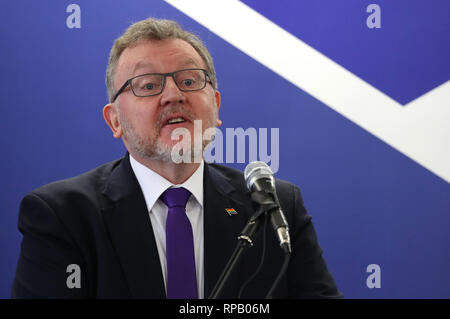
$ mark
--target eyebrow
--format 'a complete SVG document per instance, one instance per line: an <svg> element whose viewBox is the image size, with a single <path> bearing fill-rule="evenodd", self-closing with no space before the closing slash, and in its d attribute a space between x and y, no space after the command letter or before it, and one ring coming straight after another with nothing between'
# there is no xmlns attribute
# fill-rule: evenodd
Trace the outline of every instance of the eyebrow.
<svg viewBox="0 0 450 319"><path fill-rule="evenodd" d="M186 59L182 64L180 64L181 67L192 66L192 65L198 68L199 67L201 67L191 58Z"/></svg>
<svg viewBox="0 0 450 319"><path fill-rule="evenodd" d="M135 76L137 70L144 68L148 68L153 69L155 68L155 65L149 62L142 60L138 62L137 62L132 71L132 72ZM196 61L191 58L189 58L185 60L180 64L179 65L180 68L191 66L193 66L197 68L200 67L196 62Z"/></svg>
<svg viewBox="0 0 450 319"><path fill-rule="evenodd" d="M154 68L154 65L151 63L144 61L139 61L134 67L132 71L133 74L135 74L138 69L145 68Z"/></svg>

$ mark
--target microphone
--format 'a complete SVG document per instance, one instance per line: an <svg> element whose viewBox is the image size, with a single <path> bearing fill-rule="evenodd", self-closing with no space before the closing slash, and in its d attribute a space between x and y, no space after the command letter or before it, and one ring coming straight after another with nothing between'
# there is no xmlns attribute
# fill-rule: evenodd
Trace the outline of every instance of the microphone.
<svg viewBox="0 0 450 319"><path fill-rule="evenodd" d="M266 163L259 161L255 161L250 163L246 166L244 174L245 180L250 191L265 195L264 203L270 203L270 208L268 212L270 216L272 225L278 236L279 241L282 248L287 254L291 254L291 246L288 225L283 212L276 193L274 176L270 168Z"/></svg>

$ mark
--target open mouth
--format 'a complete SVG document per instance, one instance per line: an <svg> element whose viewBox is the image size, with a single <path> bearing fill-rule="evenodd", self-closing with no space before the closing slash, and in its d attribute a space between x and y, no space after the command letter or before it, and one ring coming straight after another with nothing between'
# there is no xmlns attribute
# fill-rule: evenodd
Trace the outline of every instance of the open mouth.
<svg viewBox="0 0 450 319"><path fill-rule="evenodd" d="M166 124L176 124L186 122L186 120L182 117L174 117L176 118L172 118L167 121Z"/></svg>

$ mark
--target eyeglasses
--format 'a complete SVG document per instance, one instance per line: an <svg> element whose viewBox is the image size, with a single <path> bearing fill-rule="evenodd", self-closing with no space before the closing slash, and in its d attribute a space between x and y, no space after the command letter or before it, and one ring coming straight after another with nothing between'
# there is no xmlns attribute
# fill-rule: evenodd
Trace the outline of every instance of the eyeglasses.
<svg viewBox="0 0 450 319"><path fill-rule="evenodd" d="M136 76L127 80L114 96L111 102L114 102L118 96L122 93L129 84L133 93L136 97L144 97L159 95L164 89L166 81L166 77L171 76L179 90L185 92L196 91L205 88L207 82L211 84L211 81L206 79L210 77L207 71L203 69L185 69L169 73L150 73Z"/></svg>

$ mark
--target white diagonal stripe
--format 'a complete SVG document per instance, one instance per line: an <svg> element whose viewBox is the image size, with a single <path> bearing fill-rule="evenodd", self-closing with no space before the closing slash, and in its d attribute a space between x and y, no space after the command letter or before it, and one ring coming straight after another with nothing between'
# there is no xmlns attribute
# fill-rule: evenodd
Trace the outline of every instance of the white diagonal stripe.
<svg viewBox="0 0 450 319"><path fill-rule="evenodd" d="M450 80L445 83L404 106L394 100L278 26L241 2L234 0L164 0L248 55L333 109L450 183Z"/></svg>

